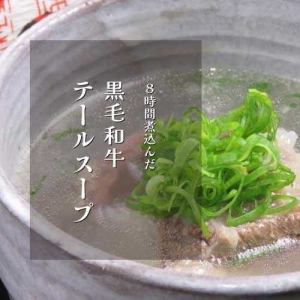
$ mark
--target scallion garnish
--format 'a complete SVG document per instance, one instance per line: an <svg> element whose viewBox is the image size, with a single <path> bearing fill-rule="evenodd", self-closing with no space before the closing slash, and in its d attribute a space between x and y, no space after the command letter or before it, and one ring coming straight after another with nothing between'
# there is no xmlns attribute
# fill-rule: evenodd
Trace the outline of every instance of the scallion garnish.
<svg viewBox="0 0 300 300"><path fill-rule="evenodd" d="M165 217L176 216L194 223L198 224L205 238L209 237L207 221L214 218L223 216L228 226L237 226L257 219L263 216L288 212L298 204L298 200L292 196L277 194L282 188L291 184L295 178L295 174L287 167L282 164L275 140L278 123L278 118L271 101L267 94L254 89L249 89L243 105L224 115L210 120L198 108L190 108L181 119L158 120L155 130L157 143L153 147L157 157L155 170L145 170L142 180L132 193L128 201L130 207L143 213L157 217ZM276 205L279 200L283 201L283 205Z"/></svg>

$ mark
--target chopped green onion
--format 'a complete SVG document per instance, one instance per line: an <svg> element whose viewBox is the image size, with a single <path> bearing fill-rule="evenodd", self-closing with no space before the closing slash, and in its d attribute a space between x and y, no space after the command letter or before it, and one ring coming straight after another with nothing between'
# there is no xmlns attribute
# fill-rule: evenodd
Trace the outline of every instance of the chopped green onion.
<svg viewBox="0 0 300 300"><path fill-rule="evenodd" d="M145 170L141 181L132 193L128 200L128 206L145 214L160 218L175 216L189 221L198 225L204 237L208 238L210 234L208 229L207 222L216 217L224 217L228 226L236 226L254 221L264 216L289 212L298 204L298 200L291 196L274 194L290 184L295 180L295 174L287 167L282 164L275 140L278 123L278 118L271 101L267 94L254 89L249 89L243 105L224 115L210 120L198 109L193 107L187 110L181 119L176 119L172 117L167 120L157 120L155 129L156 143L153 147L156 155L156 168L152 170Z"/></svg>

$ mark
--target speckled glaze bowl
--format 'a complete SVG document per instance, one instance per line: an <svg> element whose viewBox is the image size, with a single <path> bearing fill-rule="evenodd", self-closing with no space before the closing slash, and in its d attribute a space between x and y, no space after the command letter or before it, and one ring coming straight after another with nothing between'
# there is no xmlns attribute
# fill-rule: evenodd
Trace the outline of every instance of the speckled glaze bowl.
<svg viewBox="0 0 300 300"><path fill-rule="evenodd" d="M0 220L1 224L0 239L0 276L14 299L61 299L175 299L238 299L264 299L271 294L273 299L299 299L296 291L300 289L300 272L286 273L278 275L249 277L214 278L206 276L189 276L159 269L131 261L119 260L72 260L73 256L82 257L83 246L73 238L56 234L57 229L49 230L43 217L39 221L39 225L32 228L47 246L49 253L60 251L66 260L58 261L49 260L43 261L29 260L30 207L28 201L21 197L14 180L20 154L29 144L29 40L84 40L119 39L124 40L190 38L203 40L203 65L208 66L218 64L249 69L296 80L300 78L300 16L300 2L296 1L246 0L238 1L154 0L150 1L128 0L118 1L108 0L106 1L88 1L77 7L65 10L46 19L23 34L3 55L0 62L0 145ZM48 101L41 97L40 101Z"/></svg>

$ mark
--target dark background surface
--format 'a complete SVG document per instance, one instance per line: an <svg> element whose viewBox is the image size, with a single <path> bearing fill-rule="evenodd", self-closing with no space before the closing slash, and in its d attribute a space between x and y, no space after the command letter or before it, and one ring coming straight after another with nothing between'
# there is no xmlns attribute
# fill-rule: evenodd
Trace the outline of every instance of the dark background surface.
<svg viewBox="0 0 300 300"><path fill-rule="evenodd" d="M0 299L3 300L9 300L8 294L6 289L1 280L0 281Z"/></svg>

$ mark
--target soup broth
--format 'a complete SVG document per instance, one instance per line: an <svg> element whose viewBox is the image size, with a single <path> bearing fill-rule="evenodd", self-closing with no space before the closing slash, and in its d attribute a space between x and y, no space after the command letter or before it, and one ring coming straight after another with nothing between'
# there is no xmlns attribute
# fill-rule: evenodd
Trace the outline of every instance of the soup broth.
<svg viewBox="0 0 300 300"><path fill-rule="evenodd" d="M90 156L90 164L93 168L91 175L85 171L84 176L87 180L87 197L84 203L94 202L93 198L89 195L90 179L95 179L99 175L107 147L104 141L104 128L111 125L105 118L105 107L103 103L104 90L99 90L86 101L87 111L87 120L86 131L89 136L95 136L93 143L85 150L73 148L78 133L82 131L80 125L80 111L78 105L74 105L47 125L32 145L31 154L31 189L28 188L28 177L30 164L28 151L24 152L16 178L20 184L19 189L27 199L31 198L31 205L51 223L70 235L94 247L123 258L142 260L149 264L195 274L208 274L216 276L257 275L300 271L300 247L297 240L283 239L266 246L244 251L229 259L211 259L207 261L187 260L170 263L161 261L161 245L157 220L142 215L126 207L124 200L117 197L107 205L95 205L87 219L79 223L73 223L80 216L75 212L74 207L82 205L80 198L80 176L73 173L79 166L76 160L83 153ZM256 88L269 94L281 119L280 127L300 133L300 121L299 117L300 107L300 82L235 70L216 68L212 67L197 73L173 74L165 73L152 77L151 81L155 83L160 117L170 116L171 112L178 116L190 106L202 106L203 111L210 117L214 117L239 105L249 87ZM143 104L140 100L144 97L144 86L149 82L149 78L138 79L124 83L128 104L125 105L126 119L124 126L126 138L143 128ZM119 184L125 184L136 175L124 176ZM300 143L299 138L295 146L299 150Z"/></svg>

